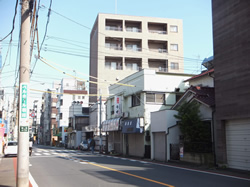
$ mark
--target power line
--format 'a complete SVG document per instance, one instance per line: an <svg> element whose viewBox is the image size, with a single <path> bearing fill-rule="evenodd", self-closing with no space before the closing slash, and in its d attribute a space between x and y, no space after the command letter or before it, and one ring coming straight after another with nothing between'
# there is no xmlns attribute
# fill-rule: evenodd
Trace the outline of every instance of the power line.
<svg viewBox="0 0 250 187"><path fill-rule="evenodd" d="M2 39L0 41L1 42L6 39L10 34L11 36L11 41L12 39L12 34L14 30L15 26L15 20L17 12L18 2L18 0L16 0L15 11L12 25L12 28L9 34Z"/></svg>
<svg viewBox="0 0 250 187"><path fill-rule="evenodd" d="M50 5L48 11L48 15L46 16L48 16L46 25L45 29L45 33L41 44L39 48L40 48L38 51L38 57L40 57L40 52L42 49L43 44L45 40L47 34L48 26L50 18L51 12L52 0L50 0ZM31 77L34 70L36 66L38 59L36 59L35 63L31 72L30 77ZM39 0L39 4L38 7L40 4L40 0Z"/></svg>

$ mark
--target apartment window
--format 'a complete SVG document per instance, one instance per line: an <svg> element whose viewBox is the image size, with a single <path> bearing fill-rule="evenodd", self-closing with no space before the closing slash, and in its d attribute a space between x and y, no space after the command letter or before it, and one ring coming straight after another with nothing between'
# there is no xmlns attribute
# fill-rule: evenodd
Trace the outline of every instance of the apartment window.
<svg viewBox="0 0 250 187"><path fill-rule="evenodd" d="M119 62L105 62L105 69L118 70L122 70L123 68L122 69L122 64Z"/></svg>
<svg viewBox="0 0 250 187"><path fill-rule="evenodd" d="M132 98L132 107L139 106L140 104L140 94L135 94L131 96Z"/></svg>
<svg viewBox="0 0 250 187"><path fill-rule="evenodd" d="M170 32L172 32L177 33L178 31L178 26L172 25L170 27Z"/></svg>
<svg viewBox="0 0 250 187"><path fill-rule="evenodd" d="M114 105L112 105L111 108L111 115L114 114Z"/></svg>
<svg viewBox="0 0 250 187"><path fill-rule="evenodd" d="M174 51L178 51L178 44L171 44L170 47L171 50Z"/></svg>
<svg viewBox="0 0 250 187"><path fill-rule="evenodd" d="M146 93L146 102L151 103L159 103L164 104L165 102L165 94L161 93Z"/></svg>
<svg viewBox="0 0 250 187"><path fill-rule="evenodd" d="M170 68L175 70L179 70L179 64L174 62L171 62L170 67Z"/></svg>
<svg viewBox="0 0 250 187"><path fill-rule="evenodd" d="M86 98L84 97L86 96L82 96L82 99Z"/></svg>
<svg viewBox="0 0 250 187"><path fill-rule="evenodd" d="M60 113L60 121L63 117L63 113Z"/></svg>

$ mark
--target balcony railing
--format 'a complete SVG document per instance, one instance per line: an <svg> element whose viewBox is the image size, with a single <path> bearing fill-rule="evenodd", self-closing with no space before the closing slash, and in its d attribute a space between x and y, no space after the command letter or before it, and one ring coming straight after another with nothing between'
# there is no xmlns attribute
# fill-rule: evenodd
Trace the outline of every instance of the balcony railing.
<svg viewBox="0 0 250 187"><path fill-rule="evenodd" d="M105 48L113 50L123 50L123 48L119 46L113 46L109 45L111 46L107 45L106 44Z"/></svg>
<svg viewBox="0 0 250 187"><path fill-rule="evenodd" d="M149 30L150 33L165 34L167 34L167 31L153 30Z"/></svg>
<svg viewBox="0 0 250 187"><path fill-rule="evenodd" d="M130 47L126 47L126 50L129 51L142 51L142 48L136 47L138 48Z"/></svg>
<svg viewBox="0 0 250 187"><path fill-rule="evenodd" d="M131 32L142 32L142 30L138 28L134 28L128 27L127 26L126 31Z"/></svg>
<svg viewBox="0 0 250 187"><path fill-rule="evenodd" d="M122 27L110 26L106 26L106 28L105 26L106 30L118 31L122 31Z"/></svg>

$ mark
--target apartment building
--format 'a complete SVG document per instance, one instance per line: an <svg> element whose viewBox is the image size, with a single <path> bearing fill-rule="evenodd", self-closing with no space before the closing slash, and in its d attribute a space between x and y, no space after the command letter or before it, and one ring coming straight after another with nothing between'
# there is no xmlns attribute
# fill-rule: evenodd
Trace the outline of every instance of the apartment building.
<svg viewBox="0 0 250 187"><path fill-rule="evenodd" d="M90 94L95 94L101 92L104 97L108 95L108 86L113 83L118 81L136 72L146 68L156 70L157 72L176 73L184 73L183 61L183 35L182 20L176 19L145 17L123 15L105 14L100 13L98 15L91 32L90 41L90 82ZM90 102L96 102L97 98L96 96L90 97ZM98 82L96 84L92 82Z"/></svg>

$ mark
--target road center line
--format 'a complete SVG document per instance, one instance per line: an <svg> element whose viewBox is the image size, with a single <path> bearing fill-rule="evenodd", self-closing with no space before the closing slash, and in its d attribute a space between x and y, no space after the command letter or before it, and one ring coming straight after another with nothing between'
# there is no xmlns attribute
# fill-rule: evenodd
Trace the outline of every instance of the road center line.
<svg viewBox="0 0 250 187"><path fill-rule="evenodd" d="M88 162L88 164L90 164L94 166L100 167L105 169L113 171L124 174L130 176L138 178L144 180L152 182L158 184L165 186L171 187L175 187L172 185L171 185L157 181L143 177L129 173L121 171L111 168L97 164L92 162Z"/></svg>

